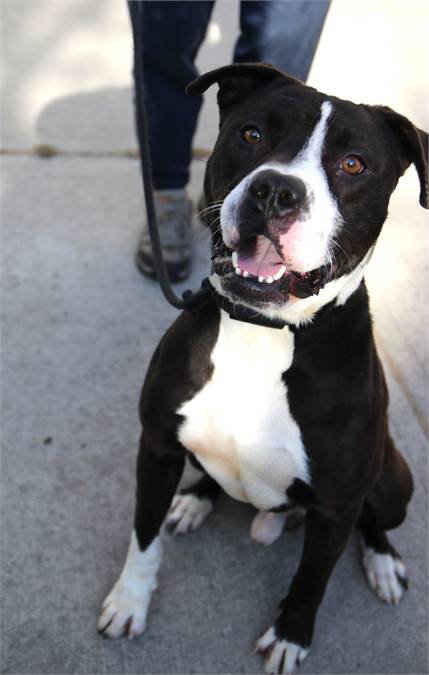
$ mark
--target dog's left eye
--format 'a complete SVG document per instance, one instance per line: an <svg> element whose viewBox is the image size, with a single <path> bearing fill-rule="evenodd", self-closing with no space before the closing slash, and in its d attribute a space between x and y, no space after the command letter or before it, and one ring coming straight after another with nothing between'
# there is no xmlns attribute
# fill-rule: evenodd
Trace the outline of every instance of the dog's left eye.
<svg viewBox="0 0 429 675"><path fill-rule="evenodd" d="M365 168L365 164L361 158L355 155L349 155L343 159L340 166L343 171L348 174L352 175L356 175L362 173Z"/></svg>
<svg viewBox="0 0 429 675"><path fill-rule="evenodd" d="M241 134L244 140L248 143L253 144L257 144L261 142L262 138L261 132L257 128L252 126L249 126L242 129Z"/></svg>

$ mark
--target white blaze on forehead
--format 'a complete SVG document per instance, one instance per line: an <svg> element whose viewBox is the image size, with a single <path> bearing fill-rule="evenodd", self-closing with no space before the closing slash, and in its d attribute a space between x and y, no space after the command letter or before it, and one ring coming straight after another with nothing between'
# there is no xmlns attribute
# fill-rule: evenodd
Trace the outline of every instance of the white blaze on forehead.
<svg viewBox="0 0 429 675"><path fill-rule="evenodd" d="M326 139L328 124L333 108L330 102L326 101L321 104L321 112L319 120L305 144L293 161L287 164L279 163L275 165L276 170L283 174L300 178L306 186L308 205L308 211L296 220L284 234L280 235L280 243L285 260L294 271L303 272L308 272L331 262L332 256L333 238L341 220L336 201L330 190L326 174L322 162L322 157Z"/></svg>
<svg viewBox="0 0 429 675"><path fill-rule="evenodd" d="M323 148L325 142L328 119L332 111L332 104L326 100L321 106L321 115L313 131L302 149L298 154L294 162L301 160L307 161L312 160L319 163L321 166L321 159Z"/></svg>

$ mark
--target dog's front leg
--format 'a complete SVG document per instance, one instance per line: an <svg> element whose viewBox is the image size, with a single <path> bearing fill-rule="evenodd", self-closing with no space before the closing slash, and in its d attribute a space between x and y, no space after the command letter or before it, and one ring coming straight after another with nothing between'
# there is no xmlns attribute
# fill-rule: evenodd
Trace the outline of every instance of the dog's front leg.
<svg viewBox="0 0 429 675"><path fill-rule="evenodd" d="M266 658L265 673L291 673L307 656L311 643L316 614L330 576L337 561L344 549L353 525L360 511L360 505L352 508L337 518L326 518L316 511L307 511L305 523L305 533L302 557L297 572L292 581L287 595L280 604L281 612L275 623L258 641L256 647Z"/></svg>
<svg viewBox="0 0 429 675"><path fill-rule="evenodd" d="M166 516L183 471L184 457L179 451L175 454L160 455L155 453L143 432L141 440L137 464L137 480L136 503L134 526L125 565L117 581L104 602L98 624L99 631L106 637L114 638L123 636L134 637L143 632L146 624L146 618L152 593L156 587L156 577L161 561L161 547L159 531Z"/></svg>

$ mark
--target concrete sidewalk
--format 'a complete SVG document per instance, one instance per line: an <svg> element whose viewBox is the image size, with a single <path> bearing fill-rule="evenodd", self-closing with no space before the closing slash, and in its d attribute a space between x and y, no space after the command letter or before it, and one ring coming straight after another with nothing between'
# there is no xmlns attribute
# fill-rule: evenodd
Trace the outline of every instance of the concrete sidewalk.
<svg viewBox="0 0 429 675"><path fill-rule="evenodd" d="M2 163L3 298L2 427L2 673L129 673L261 673L260 658L252 654L253 642L268 625L297 565L303 532L287 533L270 549L250 542L251 508L224 497L204 528L186 538L166 538L164 560L146 634L133 642L102 640L95 631L99 607L121 568L132 522L136 444L139 432L137 404L145 369L157 341L176 314L162 298L156 285L140 276L131 262L141 221L142 201L138 162L126 155L135 145L130 74L131 44L125 2L75 0L18 2L3 0L1 8L3 30ZM354 539L337 566L320 612L312 651L300 673L427 673L427 507L428 311L426 295L428 280L428 218L418 204L418 183L412 169L399 184L368 276L377 338L390 386L392 432L414 471L416 490L407 521L392 537L410 569L411 587L399 607L384 606L371 592L363 579ZM357 2L333 1L309 82L325 91L357 101L388 104L427 129L428 8L425 0L361 0ZM236 2L219 1L198 65L203 70L229 62L238 22ZM194 145L209 149L216 135L215 91L208 94ZM196 225L194 273L187 287L196 287L209 268L207 232ZM43 142L56 145L60 153L47 161L31 154L32 146ZM205 163L195 161L190 192L198 197Z"/></svg>

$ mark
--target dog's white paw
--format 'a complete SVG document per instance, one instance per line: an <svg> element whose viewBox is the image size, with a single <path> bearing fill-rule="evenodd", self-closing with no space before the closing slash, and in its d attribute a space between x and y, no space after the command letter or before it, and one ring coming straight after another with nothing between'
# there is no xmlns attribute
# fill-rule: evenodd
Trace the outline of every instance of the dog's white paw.
<svg viewBox="0 0 429 675"><path fill-rule="evenodd" d="M362 559L368 582L370 586L380 598L380 599L389 604L398 604L403 595L404 591L408 589L408 580L405 566L401 559L388 553L383 554L377 553L371 548L364 546Z"/></svg>
<svg viewBox="0 0 429 675"><path fill-rule="evenodd" d="M167 529L174 534L183 534L198 529L202 524L213 508L213 503L210 499L204 498L201 499L192 494L177 494L173 499L166 521Z"/></svg>
<svg viewBox="0 0 429 675"><path fill-rule="evenodd" d="M155 539L144 552L139 549L135 533L133 532L125 564L120 576L109 594L104 601L98 622L98 630L104 637L113 638L128 637L133 638L142 633L145 629L148 610L152 594L156 587L156 576L161 560L161 548L159 538Z"/></svg>
<svg viewBox="0 0 429 675"><path fill-rule="evenodd" d="M284 530L294 530L302 524L305 514L305 510L298 507L284 512L268 512L260 511L253 519L250 531L251 538L255 541L266 545L270 545L276 541Z"/></svg>
<svg viewBox="0 0 429 675"><path fill-rule="evenodd" d="M98 622L98 629L105 637L114 638L127 637L131 638L135 637L143 632L146 626L146 619L152 591L154 590L155 585L150 589L135 588L128 586L120 577L103 604L102 610Z"/></svg>
<svg viewBox="0 0 429 675"><path fill-rule="evenodd" d="M279 640L276 636L274 627L270 627L256 643L256 650L265 657L264 672L268 674L288 674L293 673L309 653L309 649L306 649L295 643L284 640Z"/></svg>
<svg viewBox="0 0 429 675"><path fill-rule="evenodd" d="M270 545L276 541L282 533L286 518L286 512L278 513L260 511L254 518L251 525L250 534L251 538L256 542L261 543L266 545Z"/></svg>

